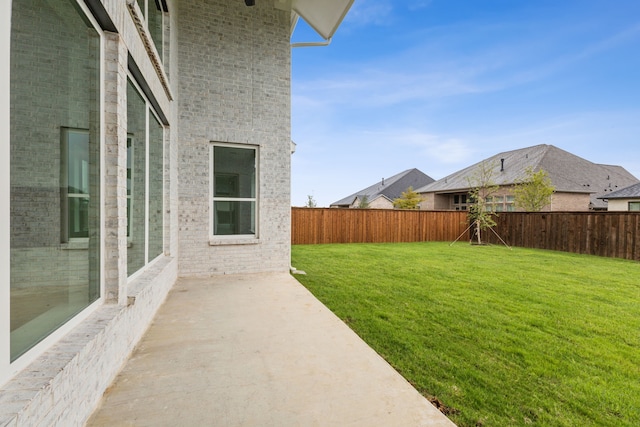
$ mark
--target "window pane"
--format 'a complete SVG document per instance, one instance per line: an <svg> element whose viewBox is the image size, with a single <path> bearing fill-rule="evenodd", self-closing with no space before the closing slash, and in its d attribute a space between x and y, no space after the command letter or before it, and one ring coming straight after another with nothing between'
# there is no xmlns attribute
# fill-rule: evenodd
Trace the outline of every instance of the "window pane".
<svg viewBox="0 0 640 427"><path fill-rule="evenodd" d="M255 221L255 201L214 201L214 208L215 214L214 221L214 235L254 235L255 231L254 227Z"/></svg>
<svg viewBox="0 0 640 427"><path fill-rule="evenodd" d="M146 17L146 13L145 0L137 0L138 5L144 16L145 15ZM155 0L149 0L152 2Z"/></svg>
<svg viewBox="0 0 640 427"><path fill-rule="evenodd" d="M99 116L100 38L73 1L65 0L50 2L40 0L29 2L15 1L12 8L10 75L11 82L10 107L11 132L10 149L11 222L10 259L11 264L10 303L10 359L15 360L99 297L100 223ZM73 247L66 244L67 237L83 237L82 242ZM67 128L86 129L78 134L64 134Z"/></svg>
<svg viewBox="0 0 640 427"><path fill-rule="evenodd" d="M68 197L68 228L69 238L85 238L89 237L89 197Z"/></svg>
<svg viewBox="0 0 640 427"><path fill-rule="evenodd" d="M240 148L219 146L214 146L214 197L221 197L255 198L256 191L255 184L256 171L255 162L256 150Z"/></svg>
<svg viewBox="0 0 640 427"><path fill-rule="evenodd" d="M163 128L152 114L150 114L149 127L149 260L152 260L163 252Z"/></svg>
<svg viewBox="0 0 640 427"><path fill-rule="evenodd" d="M640 202L629 202L629 211L640 211Z"/></svg>
<svg viewBox="0 0 640 427"><path fill-rule="evenodd" d="M89 194L89 133L75 130L66 130L67 156L67 168L68 190L69 194Z"/></svg>
<svg viewBox="0 0 640 427"><path fill-rule="evenodd" d="M61 171L61 181L65 187L61 189L61 241L65 243L73 239L83 239L89 237L90 158L90 136L87 130L79 129L61 128L61 150L62 154Z"/></svg>
<svg viewBox="0 0 640 427"><path fill-rule="evenodd" d="M142 268L146 262L145 257L145 219L146 189L145 174L146 152L146 103L129 80L127 90L127 132L131 141L131 145L127 151L131 157L126 160L130 166L128 183L130 187L126 190L130 196L129 203L130 209L128 213L128 228L129 234L127 256L128 276Z"/></svg>
<svg viewBox="0 0 640 427"><path fill-rule="evenodd" d="M157 51L160 56L161 61L163 58L163 14L154 1L150 0L149 3L149 9L147 19L148 29Z"/></svg>

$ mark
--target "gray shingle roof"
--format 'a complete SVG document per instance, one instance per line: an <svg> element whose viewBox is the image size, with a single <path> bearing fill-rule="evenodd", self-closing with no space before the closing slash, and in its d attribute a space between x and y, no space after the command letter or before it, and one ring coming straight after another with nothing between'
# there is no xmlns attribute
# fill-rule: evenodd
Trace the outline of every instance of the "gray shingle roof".
<svg viewBox="0 0 640 427"><path fill-rule="evenodd" d="M406 191L408 187L416 188L425 186L426 184L434 182L434 179L415 168L404 171L389 178L385 178L377 183L335 202L329 206L342 207L350 206L357 197L361 198L366 195L370 202L382 195L392 201L401 196L402 192Z"/></svg>
<svg viewBox="0 0 640 427"><path fill-rule="evenodd" d="M636 198L640 198L640 183L635 184L610 193L606 193L604 196L600 196L600 198L609 199L621 199Z"/></svg>
<svg viewBox="0 0 640 427"><path fill-rule="evenodd" d="M493 175L497 185L511 185L523 178L524 172L529 166L535 171L543 169L547 172L557 192L589 193L594 207L606 207L605 202L597 198L607 193L639 182L637 178L620 166L604 165L594 163L551 145L542 144L534 146L500 153L452 174L433 183L418 189L418 193L447 193L457 191L463 191L469 188L468 178L473 176L480 165L484 162L493 166ZM503 163L504 169L500 170Z"/></svg>

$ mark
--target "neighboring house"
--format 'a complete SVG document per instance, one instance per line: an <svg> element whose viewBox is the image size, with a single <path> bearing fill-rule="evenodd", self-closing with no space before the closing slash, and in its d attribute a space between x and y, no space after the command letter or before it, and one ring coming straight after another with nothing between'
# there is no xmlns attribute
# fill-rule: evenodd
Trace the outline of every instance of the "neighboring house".
<svg viewBox="0 0 640 427"><path fill-rule="evenodd" d="M415 168L412 169L406 170L389 178L384 178L377 183L331 204L330 207L347 208L359 208L364 199L368 204L368 208L389 209L393 209L393 201L398 198L410 187L414 189L424 186L435 181L432 178Z"/></svg>
<svg viewBox="0 0 640 427"><path fill-rule="evenodd" d="M267 271L288 272L290 264L290 157L293 149L290 131L290 37L299 15L326 39L331 38L354 0L275 0L271 1L235 0L3 0L0 4L0 208L0 425L82 425L138 341L178 277Z"/></svg>
<svg viewBox="0 0 640 427"><path fill-rule="evenodd" d="M607 202L607 211L631 211L640 212L640 183L637 183L628 187L608 193L604 196L598 197L606 202Z"/></svg>
<svg viewBox="0 0 640 427"><path fill-rule="evenodd" d="M551 204L544 210L555 211L575 211L606 210L606 204L600 197L610 192L639 182L637 178L619 166L596 164L551 145L544 144L501 153L452 174L417 190L425 198L420 209L433 210L467 210L470 203L468 195L470 188L469 180L478 175L479 168L483 163L491 167L494 184L500 187L489 203L489 208L495 211L515 211L513 185L523 179L526 169L531 168L535 171L542 169L546 171L555 189L555 193L551 196Z"/></svg>

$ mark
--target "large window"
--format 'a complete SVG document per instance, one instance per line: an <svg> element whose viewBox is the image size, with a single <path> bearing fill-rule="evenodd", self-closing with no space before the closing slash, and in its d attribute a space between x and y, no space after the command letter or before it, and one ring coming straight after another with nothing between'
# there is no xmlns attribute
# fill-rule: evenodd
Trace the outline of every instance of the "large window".
<svg viewBox="0 0 640 427"><path fill-rule="evenodd" d="M127 255L128 275L130 276L163 253L163 196L164 164L163 160L164 146L164 128L154 114L151 107L133 82L129 79L127 93L127 209L127 218L128 248Z"/></svg>
<svg viewBox="0 0 640 427"><path fill-rule="evenodd" d="M10 361L14 361L44 340L100 297L100 153L101 141L100 118L100 86L101 36L82 6L74 0L14 2L12 6L10 77L11 91L10 102L10 304L1 308L2 316L10 310Z"/></svg>
<svg viewBox="0 0 640 427"><path fill-rule="evenodd" d="M629 211L640 211L640 201L636 201L634 202L630 202L628 203L628 207Z"/></svg>
<svg viewBox="0 0 640 427"><path fill-rule="evenodd" d="M211 226L213 237L226 236L257 236L257 193L257 147L225 144L211 144L212 209Z"/></svg>

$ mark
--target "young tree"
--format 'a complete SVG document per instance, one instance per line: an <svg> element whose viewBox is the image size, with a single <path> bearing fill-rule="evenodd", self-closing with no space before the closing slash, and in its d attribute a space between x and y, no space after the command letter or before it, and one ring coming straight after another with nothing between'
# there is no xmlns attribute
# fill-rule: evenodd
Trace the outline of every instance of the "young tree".
<svg viewBox="0 0 640 427"><path fill-rule="evenodd" d="M313 208L317 207L317 204L313 196L311 195L306 196L308 197L305 207L309 208Z"/></svg>
<svg viewBox="0 0 640 427"><path fill-rule="evenodd" d="M529 212L538 212L551 204L551 197L555 190L547 173L543 168L534 173L533 167L528 167L525 171L524 177L520 181L516 183L513 193L515 198L514 202L516 207Z"/></svg>
<svg viewBox="0 0 640 427"><path fill-rule="evenodd" d="M491 197L498 191L499 187L495 182L495 176L496 165L485 162L481 162L475 174L468 178L469 188L470 186L469 196L471 203L469 206L469 216L470 220L474 226L474 232L476 236L478 244L482 244L482 240L481 235L483 231L495 226L494 214L487 209L487 200Z"/></svg>
<svg viewBox="0 0 640 427"><path fill-rule="evenodd" d="M402 192L401 196L393 201L394 208L399 209L410 209L414 210L419 208L419 205L422 200L422 198L418 193L414 191L410 185L405 192Z"/></svg>
<svg viewBox="0 0 640 427"><path fill-rule="evenodd" d="M357 208L362 209L366 209L370 207L368 197L367 195L363 195L360 199L358 204L357 207Z"/></svg>

